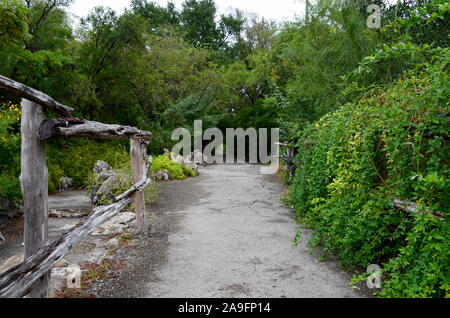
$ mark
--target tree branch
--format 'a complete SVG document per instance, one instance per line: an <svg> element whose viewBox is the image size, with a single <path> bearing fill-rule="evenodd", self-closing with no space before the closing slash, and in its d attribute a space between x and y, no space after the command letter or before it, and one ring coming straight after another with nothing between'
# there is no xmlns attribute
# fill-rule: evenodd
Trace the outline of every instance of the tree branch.
<svg viewBox="0 0 450 318"><path fill-rule="evenodd" d="M74 111L74 109L58 102L49 96L39 91L20 83L6 77L0 75L0 89L12 94L26 99L36 103L60 115L67 117L71 117Z"/></svg>

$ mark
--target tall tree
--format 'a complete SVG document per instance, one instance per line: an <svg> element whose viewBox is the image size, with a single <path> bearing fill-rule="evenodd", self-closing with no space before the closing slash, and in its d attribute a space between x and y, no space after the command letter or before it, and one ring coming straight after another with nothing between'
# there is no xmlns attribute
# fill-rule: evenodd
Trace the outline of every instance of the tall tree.
<svg viewBox="0 0 450 318"><path fill-rule="evenodd" d="M186 0L183 4L183 8L180 16L183 30L187 41L196 47L202 47L211 49L217 51L221 51L228 55L236 56L236 44L239 44L241 39L241 33L243 30L244 20L238 11L236 14L222 15L217 23L216 21L217 9L214 0Z"/></svg>
<svg viewBox="0 0 450 318"><path fill-rule="evenodd" d="M167 3L167 7L161 6L154 2L150 2L146 0L131 0L131 9L133 13L141 15L148 23L151 31L153 32L157 31L161 27L170 25L173 26L179 26L180 22L180 12L176 8L174 3L170 1Z"/></svg>
<svg viewBox="0 0 450 318"><path fill-rule="evenodd" d="M131 92L129 77L132 71L129 67L130 62L135 62L136 53L144 52L145 44L145 37L143 18L128 11L119 17L114 11L108 8L96 7L86 18L81 20L80 38L81 44L77 63L83 75L80 79L80 85L89 88L91 98L81 97L87 102L83 109L84 115L89 118L95 118L101 111L104 118L115 118L122 115L120 105L131 105L126 99Z"/></svg>

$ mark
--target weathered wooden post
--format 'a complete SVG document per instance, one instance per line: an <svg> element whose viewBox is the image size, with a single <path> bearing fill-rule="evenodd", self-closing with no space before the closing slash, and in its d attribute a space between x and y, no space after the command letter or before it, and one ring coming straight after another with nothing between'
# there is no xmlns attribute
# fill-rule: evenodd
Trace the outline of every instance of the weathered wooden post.
<svg viewBox="0 0 450 318"><path fill-rule="evenodd" d="M46 163L46 157L45 142L41 141L38 134L38 130L42 122L46 117L42 106L22 98L21 123L21 133L22 137L21 146L21 173L20 178L23 196L24 206L24 235L25 259L31 256L45 244L48 238L48 171ZM33 284L30 290L29 297L36 298L42 298L49 297L50 272L43 276Z"/></svg>
<svg viewBox="0 0 450 318"><path fill-rule="evenodd" d="M148 140L134 138L130 138L130 150L132 170L133 181L134 185L141 181L142 176L143 172L143 167L146 161L147 157L147 149L149 142ZM135 196L134 201L136 220L139 233L145 229L146 215L145 200L144 191L141 191Z"/></svg>

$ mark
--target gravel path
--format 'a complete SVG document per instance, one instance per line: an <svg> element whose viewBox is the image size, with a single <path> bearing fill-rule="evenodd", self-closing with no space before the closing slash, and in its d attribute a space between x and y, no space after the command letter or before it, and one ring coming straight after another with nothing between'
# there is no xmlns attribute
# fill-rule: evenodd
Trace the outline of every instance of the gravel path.
<svg viewBox="0 0 450 318"><path fill-rule="evenodd" d="M203 168L200 176L186 180L163 183L158 200L151 208L150 228L131 248L119 250L115 257L126 264L115 277L96 284L91 291L102 297L367 297L369 293L353 290L349 283L351 274L341 270L334 261L319 262L316 256L310 254L306 244L310 233L304 230L300 244L296 249L291 248L297 226L292 213L280 199L284 194L285 189L280 183L276 175L259 175L259 165L216 165Z"/></svg>

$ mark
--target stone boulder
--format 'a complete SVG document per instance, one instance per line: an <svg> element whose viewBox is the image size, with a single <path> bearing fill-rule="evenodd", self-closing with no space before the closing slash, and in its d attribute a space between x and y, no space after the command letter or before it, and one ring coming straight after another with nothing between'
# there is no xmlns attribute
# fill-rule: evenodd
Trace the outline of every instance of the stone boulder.
<svg viewBox="0 0 450 318"><path fill-rule="evenodd" d="M61 191L67 191L71 189L73 183L73 179L65 177L61 177L59 181L58 190Z"/></svg>
<svg viewBox="0 0 450 318"><path fill-rule="evenodd" d="M189 160L196 164L204 166L208 164L209 164L208 157L201 152L201 151L197 149L188 156L188 158Z"/></svg>
<svg viewBox="0 0 450 318"><path fill-rule="evenodd" d="M64 258L63 258L55 264L54 267L59 268L64 267L68 267L72 265L69 261Z"/></svg>
<svg viewBox="0 0 450 318"><path fill-rule="evenodd" d="M170 177L170 174L168 170L164 169L159 171L153 172L152 171L151 177L153 180L158 181L168 181Z"/></svg>
<svg viewBox="0 0 450 318"><path fill-rule="evenodd" d="M94 166L94 172L99 175L109 171L111 171L113 170L110 165L103 161L99 160L99 162L98 160Z"/></svg>
<svg viewBox="0 0 450 318"><path fill-rule="evenodd" d="M0 245L4 243L5 241L5 239L0 230Z"/></svg>
<svg viewBox="0 0 450 318"><path fill-rule="evenodd" d="M188 162L185 162L184 166L193 170L197 174L195 175L199 175L200 174L199 169L199 165L193 162L192 162L186 161Z"/></svg>
<svg viewBox="0 0 450 318"><path fill-rule="evenodd" d="M131 177L120 173L114 170L106 162L98 161L94 166L94 171L95 175L92 183L90 197L92 205L96 205L105 204L111 202L114 197L128 189L131 183Z"/></svg>
<svg viewBox="0 0 450 318"><path fill-rule="evenodd" d="M199 174L198 164L193 161L193 157L192 153L185 158L184 158L180 155L176 155L172 153L170 153L169 157L171 161L175 162L193 170L194 170L197 175Z"/></svg>
<svg viewBox="0 0 450 318"><path fill-rule="evenodd" d="M175 162L182 165L184 164L185 160L181 155L176 155L172 153L171 153L169 157L171 161Z"/></svg>
<svg viewBox="0 0 450 318"><path fill-rule="evenodd" d="M18 265L24 261L24 256L23 254L21 255L15 255L7 259L0 268L0 274L1 274L7 271L17 265Z"/></svg>
<svg viewBox="0 0 450 318"><path fill-rule="evenodd" d="M136 228L135 214L131 212L122 212L97 227L91 235L96 236L110 235L114 235L131 232Z"/></svg>
<svg viewBox="0 0 450 318"><path fill-rule="evenodd" d="M52 268L51 272L50 289L50 293L53 294L58 291L62 290L63 287L72 288L81 288L81 278L82 272L79 266L66 261L62 266L56 266Z"/></svg>
<svg viewBox="0 0 450 318"><path fill-rule="evenodd" d="M50 282L51 294L53 294L57 291L61 290L65 285L69 288L80 288L81 278L81 270L79 266L75 264L71 264L70 262L63 258L52 268L51 273L51 278ZM24 261L24 255L22 254L11 256L0 268L0 274L5 272Z"/></svg>
<svg viewBox="0 0 450 318"><path fill-rule="evenodd" d="M119 240L117 238L113 238L104 244L105 248L109 251L113 251L117 249L119 246Z"/></svg>

